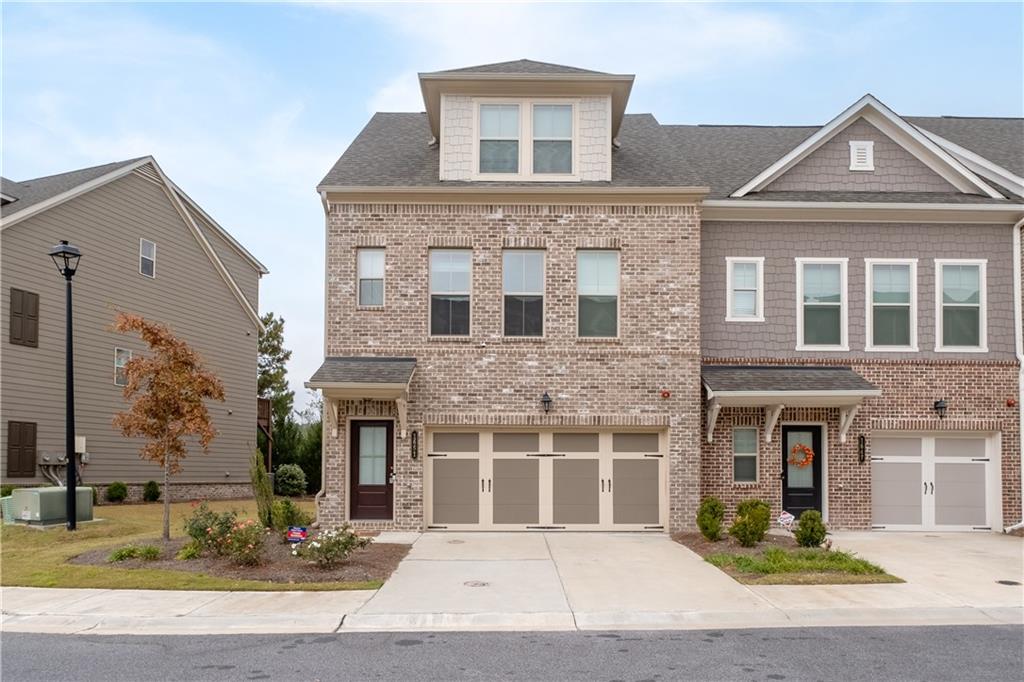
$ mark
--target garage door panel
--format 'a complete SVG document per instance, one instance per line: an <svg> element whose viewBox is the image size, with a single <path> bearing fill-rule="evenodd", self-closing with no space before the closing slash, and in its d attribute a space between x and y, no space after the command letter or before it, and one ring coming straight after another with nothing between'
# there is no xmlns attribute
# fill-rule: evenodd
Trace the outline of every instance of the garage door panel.
<svg viewBox="0 0 1024 682"><path fill-rule="evenodd" d="M984 463L936 463L935 468L935 524L941 526L985 526L987 521L986 506L986 468Z"/></svg>
<svg viewBox="0 0 1024 682"><path fill-rule="evenodd" d="M617 525L622 524L638 524L657 525L660 521L659 486L659 476L660 462L656 459L645 460L633 459L614 459L613 464L613 523Z"/></svg>
<svg viewBox="0 0 1024 682"><path fill-rule="evenodd" d="M560 525L583 524L600 524L600 459L569 459L553 461L553 523Z"/></svg>
<svg viewBox="0 0 1024 682"><path fill-rule="evenodd" d="M877 525L920 525L922 521L922 491L923 487L922 464L914 462L873 462L871 467L872 485L872 513L873 523Z"/></svg>
<svg viewBox="0 0 1024 682"><path fill-rule="evenodd" d="M598 452L600 448L600 433L578 433L574 432L562 433L557 432L553 434L553 451L559 453Z"/></svg>
<svg viewBox="0 0 1024 682"><path fill-rule="evenodd" d="M481 520L480 515L480 461L476 459L456 459L446 460L438 459L432 461L432 524L479 524Z"/></svg>
<svg viewBox="0 0 1024 682"><path fill-rule="evenodd" d="M922 457L922 438L873 436L871 445L872 455L878 457Z"/></svg>
<svg viewBox="0 0 1024 682"><path fill-rule="evenodd" d="M986 447L987 441L983 438L935 438L935 457L944 457L982 458L986 457Z"/></svg>
<svg viewBox="0 0 1024 682"><path fill-rule="evenodd" d="M444 453L475 453L480 451L480 434L475 432L434 432L432 438L433 445L432 448L433 452Z"/></svg>
<svg viewBox="0 0 1024 682"><path fill-rule="evenodd" d="M493 515L492 519L494 524L540 524L539 492L540 486L539 461L535 459L501 459L495 458L493 462Z"/></svg>

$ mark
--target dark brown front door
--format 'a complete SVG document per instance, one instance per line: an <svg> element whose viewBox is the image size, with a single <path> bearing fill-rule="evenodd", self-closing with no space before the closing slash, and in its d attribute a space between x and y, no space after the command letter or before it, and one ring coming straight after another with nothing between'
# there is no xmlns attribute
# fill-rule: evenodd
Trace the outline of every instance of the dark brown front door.
<svg viewBox="0 0 1024 682"><path fill-rule="evenodd" d="M394 471L393 432L393 421L351 421L351 474L350 478L351 492L351 519L393 519L393 485L392 480Z"/></svg>
<svg viewBox="0 0 1024 682"><path fill-rule="evenodd" d="M782 451L783 509L798 518L803 511L809 509L822 510L822 446L821 425L787 425L782 427ZM805 453L800 446L809 447L813 453L812 461L804 467L799 465L805 458Z"/></svg>

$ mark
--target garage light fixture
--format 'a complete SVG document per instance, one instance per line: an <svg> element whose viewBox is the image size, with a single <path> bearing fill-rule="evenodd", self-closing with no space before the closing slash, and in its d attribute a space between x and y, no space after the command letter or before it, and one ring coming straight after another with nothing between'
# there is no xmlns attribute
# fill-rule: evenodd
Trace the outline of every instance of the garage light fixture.
<svg viewBox="0 0 1024 682"><path fill-rule="evenodd" d="M934 401L933 407L934 411L935 411L940 419L944 419L946 414L947 408L947 403L944 398Z"/></svg>
<svg viewBox="0 0 1024 682"><path fill-rule="evenodd" d="M550 412L552 406L553 400L548 393L545 391L540 401L542 406L545 413L546 414Z"/></svg>

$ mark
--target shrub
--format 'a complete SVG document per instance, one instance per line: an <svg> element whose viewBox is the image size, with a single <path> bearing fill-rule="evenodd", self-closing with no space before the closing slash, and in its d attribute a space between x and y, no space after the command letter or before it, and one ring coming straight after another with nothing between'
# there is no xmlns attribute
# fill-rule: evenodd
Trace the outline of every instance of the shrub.
<svg viewBox="0 0 1024 682"><path fill-rule="evenodd" d="M279 499L274 501L272 514L275 530L284 531L291 526L308 526L312 523L313 519L312 515L304 511L295 504L289 499Z"/></svg>
<svg viewBox="0 0 1024 682"><path fill-rule="evenodd" d="M823 543L826 537L827 531L820 512L808 509L801 513L794 534L796 540L799 545L803 547L818 547Z"/></svg>
<svg viewBox="0 0 1024 682"><path fill-rule="evenodd" d="M161 495L160 485L156 481L150 480L144 485L142 495L144 502L155 502L159 500Z"/></svg>
<svg viewBox="0 0 1024 682"><path fill-rule="evenodd" d="M728 532L744 547L752 547L762 540L770 526L770 506L762 500L750 499L740 503L737 507L735 520Z"/></svg>
<svg viewBox="0 0 1024 682"><path fill-rule="evenodd" d="M255 450L252 455L250 465L250 477L257 508L258 519L264 527L273 527L272 517L273 491L270 480L263 462L263 455L259 450Z"/></svg>
<svg viewBox="0 0 1024 682"><path fill-rule="evenodd" d="M153 561L160 557L161 551L158 547L151 545L135 546L137 545L127 545L113 551L108 558L108 562L119 562L131 559L141 559L147 561Z"/></svg>
<svg viewBox="0 0 1024 682"><path fill-rule="evenodd" d="M307 482L305 474L301 467L296 464L283 464L278 466L275 472L274 481L275 492L279 495L288 496L298 496L304 494L307 486Z"/></svg>
<svg viewBox="0 0 1024 682"><path fill-rule="evenodd" d="M259 564L262 559L262 552L266 533L264 528L254 520L246 519L233 525L222 541L223 553L228 556L237 564L245 566L251 566Z"/></svg>
<svg viewBox="0 0 1024 682"><path fill-rule="evenodd" d="M201 550L211 550L219 555L224 553L223 541L236 523L237 514L234 510L218 513L210 509L206 502L202 502L185 521L184 528L186 533Z"/></svg>
<svg viewBox="0 0 1024 682"><path fill-rule="evenodd" d="M320 532L315 539L299 544L293 549L292 554L316 563L321 569L330 569L343 561L354 551L365 547L370 544L371 539L357 536L348 524L337 530L329 530Z"/></svg>
<svg viewBox="0 0 1024 682"><path fill-rule="evenodd" d="M711 541L717 541L721 539L722 535L722 529L725 513L725 508L722 502L713 496L710 496L703 499L700 505L697 517L697 523L701 533L707 539Z"/></svg>
<svg viewBox="0 0 1024 682"><path fill-rule="evenodd" d="M127 498L128 492L127 486L124 482L116 481L108 485L105 491L105 498L108 502L115 503L123 502Z"/></svg>
<svg viewBox="0 0 1024 682"><path fill-rule="evenodd" d="M161 554L161 551L159 547L151 545L145 545L140 547L138 557L146 561L151 561L159 559Z"/></svg>
<svg viewBox="0 0 1024 682"><path fill-rule="evenodd" d="M7 484L3 484L5 485L0 485L0 497L6 497L11 496L13 491L18 486Z"/></svg>
<svg viewBox="0 0 1024 682"><path fill-rule="evenodd" d="M203 549L201 545L195 541L192 541L180 549L176 555L176 560L192 560L200 558Z"/></svg>

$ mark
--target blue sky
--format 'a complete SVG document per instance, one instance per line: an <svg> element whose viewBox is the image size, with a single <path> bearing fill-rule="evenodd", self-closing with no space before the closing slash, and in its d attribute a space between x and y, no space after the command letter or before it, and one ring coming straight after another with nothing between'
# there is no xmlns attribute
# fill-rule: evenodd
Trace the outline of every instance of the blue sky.
<svg viewBox="0 0 1024 682"><path fill-rule="evenodd" d="M0 172L16 181L150 153L170 176L271 269L261 286L261 309L285 316L287 345L294 351L290 377L301 403L306 395L301 385L322 359L323 263L323 213L314 187L374 111L422 111L415 73L524 57L637 75L629 112L651 112L664 123L820 124L869 91L905 115L1024 116L1024 16L1021 4L446 4L18 4L2 3L2 135Z"/></svg>

